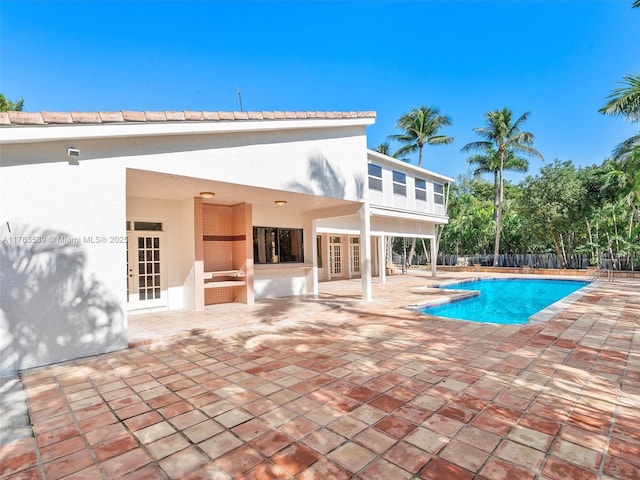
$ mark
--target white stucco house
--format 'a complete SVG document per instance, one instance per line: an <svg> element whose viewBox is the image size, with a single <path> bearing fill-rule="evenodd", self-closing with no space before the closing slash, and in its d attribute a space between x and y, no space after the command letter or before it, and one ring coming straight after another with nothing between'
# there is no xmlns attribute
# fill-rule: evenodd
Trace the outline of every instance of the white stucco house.
<svg viewBox="0 0 640 480"><path fill-rule="evenodd" d="M372 276L385 280L384 239L390 235L434 239L436 226L447 222L444 206L444 187L451 179L366 149L366 128L375 122L375 112L121 112L86 113L22 112L0 113L0 373L126 348L128 315L160 309L200 311L212 304L228 302L254 303L254 299L317 293L319 281L360 276L364 301L372 298Z"/></svg>

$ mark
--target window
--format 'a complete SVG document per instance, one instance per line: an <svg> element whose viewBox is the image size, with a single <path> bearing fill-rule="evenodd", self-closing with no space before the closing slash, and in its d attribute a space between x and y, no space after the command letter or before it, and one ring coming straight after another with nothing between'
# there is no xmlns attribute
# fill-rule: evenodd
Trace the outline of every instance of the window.
<svg viewBox="0 0 640 480"><path fill-rule="evenodd" d="M417 178L415 178L415 199L418 200L426 201L426 180Z"/></svg>
<svg viewBox="0 0 640 480"><path fill-rule="evenodd" d="M369 189L373 190L382 191L383 187L382 178L382 169L380 166L373 164L368 164Z"/></svg>
<svg viewBox="0 0 640 480"><path fill-rule="evenodd" d="M393 171L393 192L397 195L406 196L406 176L404 173Z"/></svg>
<svg viewBox="0 0 640 480"><path fill-rule="evenodd" d="M440 205L444 205L444 184L434 183L434 203Z"/></svg>
<svg viewBox="0 0 640 480"><path fill-rule="evenodd" d="M134 230L139 231L163 231L163 226L161 222L154 222L134 221Z"/></svg>
<svg viewBox="0 0 640 480"><path fill-rule="evenodd" d="M294 262L299 263L304 261L303 254L303 229L291 229L267 227L254 227L253 232L254 254L254 262L263 264L268 263L290 263Z"/></svg>

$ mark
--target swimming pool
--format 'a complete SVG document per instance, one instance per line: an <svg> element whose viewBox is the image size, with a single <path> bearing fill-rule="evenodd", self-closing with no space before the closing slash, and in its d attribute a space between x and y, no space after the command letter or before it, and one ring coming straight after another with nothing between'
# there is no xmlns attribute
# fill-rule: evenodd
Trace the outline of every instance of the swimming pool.
<svg viewBox="0 0 640 480"><path fill-rule="evenodd" d="M525 324L531 316L559 300L587 285L590 282L566 280L525 279L485 279L455 284L441 287L445 289L478 291L479 295L459 301L420 309L421 312L436 316L479 322L506 324Z"/></svg>

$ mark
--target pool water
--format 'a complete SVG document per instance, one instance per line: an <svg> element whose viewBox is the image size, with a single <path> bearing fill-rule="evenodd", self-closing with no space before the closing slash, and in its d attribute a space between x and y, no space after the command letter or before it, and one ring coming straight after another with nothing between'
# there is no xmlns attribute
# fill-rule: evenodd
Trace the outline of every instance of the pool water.
<svg viewBox="0 0 640 480"><path fill-rule="evenodd" d="M472 298L436 306L421 309L421 312L442 317L480 322L504 324L522 324L527 322L529 317L559 300L585 286L589 282L566 280L521 279L486 279L482 280L449 285L441 288L445 289L478 291L479 295Z"/></svg>

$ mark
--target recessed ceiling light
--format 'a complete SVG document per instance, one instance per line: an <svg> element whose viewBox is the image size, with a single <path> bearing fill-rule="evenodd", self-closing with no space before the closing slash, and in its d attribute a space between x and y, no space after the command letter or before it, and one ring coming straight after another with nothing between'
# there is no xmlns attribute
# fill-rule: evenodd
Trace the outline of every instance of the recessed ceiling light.
<svg viewBox="0 0 640 480"><path fill-rule="evenodd" d="M276 200L274 203L279 206L283 206L287 204L287 201L283 200Z"/></svg>
<svg viewBox="0 0 640 480"><path fill-rule="evenodd" d="M203 198L211 198L215 196L215 193L211 192L200 192L200 196Z"/></svg>

